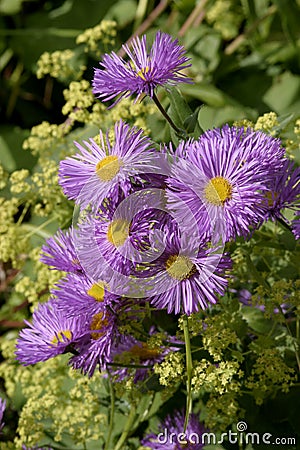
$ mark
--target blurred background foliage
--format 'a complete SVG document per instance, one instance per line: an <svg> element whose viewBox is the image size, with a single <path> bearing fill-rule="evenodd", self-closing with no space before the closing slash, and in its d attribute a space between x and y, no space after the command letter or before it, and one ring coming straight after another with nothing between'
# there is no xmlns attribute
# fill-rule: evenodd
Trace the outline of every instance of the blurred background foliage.
<svg viewBox="0 0 300 450"><path fill-rule="evenodd" d="M30 314L31 306L48 297L49 288L59 277L38 262L40 246L60 226L66 227L72 218L72 203L64 199L57 184L56 172L58 159L73 151L73 139L96 135L99 127L104 130L120 117L146 128L154 140L166 139L168 134L159 115L151 110L151 102L133 107L127 102L108 113L91 95L89 84L102 53L117 50L135 34L147 34L151 40L158 29L169 33L183 44L192 60L192 67L187 71L194 81L193 85L182 85L180 90L192 111L196 111L201 129L206 129L244 119L254 122L271 111L276 114L261 122L261 127L275 136L280 136L291 157L300 163L299 147L300 127L294 128L300 113L300 0L294 0L138 0L0 0L0 122L1 188L10 176L10 186L2 189L1 206L14 194L17 199L9 203L7 216L1 215L0 232L6 237L0 241L2 255L6 244L10 247L7 259L3 259L0 269L1 287L0 333L8 337L8 342L2 348L2 362L11 358L9 337L15 338L24 318ZM250 276L252 290L260 286L259 272L277 281L284 277L287 285L277 287L285 294L299 275L299 264L294 252L295 242L288 233L279 233L272 225L265 234L257 235L236 257L239 267L236 276L247 284ZM45 377L43 389L48 390L47 371L71 378L66 386L50 385L58 397L71 386L88 403L95 401L86 422L90 421L97 404L97 389L80 381L55 361L47 363L44 368L23 370L11 361L0 370L0 377L7 373L0 392L8 391L15 407L8 410L6 420L12 424L4 439L13 439L25 393L41 409L43 404L39 396L40 377ZM254 426L260 423L260 430L273 430L271 422L291 423L294 431L300 425L295 413L299 401L299 387L289 394L270 399L258 410L253 400L246 396L241 402ZM259 309L245 308L239 317L242 337L247 337L246 321L252 332L260 335L256 357L263 348L268 348L270 337L269 321ZM29 232L30 242L23 242L23 234L13 233L9 242L5 220L10 228L15 223L24 223L23 231ZM236 302L225 299L224 304L227 309L226 324L239 308ZM48 415L62 414L65 404L53 406L50 401L45 411ZM279 326L269 346L284 345L278 337L283 330ZM103 408L109 404L109 388L100 393ZM119 433L126 404L119 404ZM32 413L29 403L22 419L23 429L27 426L26 417ZM153 416L164 400L158 399L154 405ZM9 386L8 377L17 376L18 382ZM294 359L293 343L289 343L289 358ZM161 94L163 102L167 108L169 100ZM133 441L131 448L137 448L137 441ZM271 419L264 413L272 410ZM103 21L111 25L101 28ZM44 128L32 128L44 123ZM289 375L282 367L282 375ZM104 419L98 415L99 424Z"/></svg>

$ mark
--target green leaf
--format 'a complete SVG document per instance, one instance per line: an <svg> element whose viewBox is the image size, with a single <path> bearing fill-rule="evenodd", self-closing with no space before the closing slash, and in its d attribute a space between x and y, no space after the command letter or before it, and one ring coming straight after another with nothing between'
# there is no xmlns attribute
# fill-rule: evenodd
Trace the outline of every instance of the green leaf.
<svg viewBox="0 0 300 450"><path fill-rule="evenodd" d="M273 324L271 320L267 319L264 317L264 313L259 309L255 307L249 306L243 306L242 309L242 315L248 324L250 328L259 333L266 334L270 332L273 326Z"/></svg>
<svg viewBox="0 0 300 450"><path fill-rule="evenodd" d="M174 116L174 121L176 120L178 124L183 129L183 125L186 119L191 116L192 112L191 108L189 106L186 101L179 92L176 88L169 88L167 91L168 99L169 97L171 107L171 111Z"/></svg>
<svg viewBox="0 0 300 450"><path fill-rule="evenodd" d="M36 159L27 151L23 150L22 145L23 141L28 135L28 130L22 130L21 128L9 125L0 126L0 142L1 158L1 162L6 171L11 172L22 168L27 169L31 169L35 165Z"/></svg>
<svg viewBox="0 0 300 450"><path fill-rule="evenodd" d="M7 15L13 15L18 13L21 11L22 5L23 0L0 0L0 14Z"/></svg>

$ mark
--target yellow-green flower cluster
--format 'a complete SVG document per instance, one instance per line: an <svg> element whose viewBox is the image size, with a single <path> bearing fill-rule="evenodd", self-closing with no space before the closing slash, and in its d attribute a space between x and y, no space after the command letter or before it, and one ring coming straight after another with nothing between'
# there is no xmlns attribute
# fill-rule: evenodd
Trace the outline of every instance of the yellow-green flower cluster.
<svg viewBox="0 0 300 450"><path fill-rule="evenodd" d="M203 332L203 345L204 349L208 351L211 356L213 357L216 362L222 360L224 351L232 344L238 344L239 340L237 334L232 330L228 326L229 318L221 313L217 315L212 317L208 317L204 322L205 324Z"/></svg>
<svg viewBox="0 0 300 450"><path fill-rule="evenodd" d="M66 358L62 356L38 364L33 367L23 367L15 361L14 350L15 343L13 339L6 339L4 335L1 339L1 350L5 360L0 366L0 376L4 379L6 391L9 399L13 399L16 392L22 392L25 402L21 412L17 430L17 436L14 441L14 450L21 450L23 444L29 447L34 447L42 441L46 443L49 442L48 434L53 435L55 441L60 444L63 434L71 434L75 444L86 445L92 441L101 439L103 432L107 426L106 422L107 418L106 411L99 408L99 392L102 388L102 380L98 378L92 380L68 368Z"/></svg>
<svg viewBox="0 0 300 450"><path fill-rule="evenodd" d="M87 29L76 38L76 44L85 44L84 51L87 52L93 52L99 58L101 54L101 49L98 47L100 42L102 48L107 49L115 44L115 39L117 32L116 30L117 24L115 21L107 20L102 20L99 24L92 28Z"/></svg>
<svg viewBox="0 0 300 450"><path fill-rule="evenodd" d="M155 105L146 101L138 103L134 103L129 99L122 99L111 111L111 116L113 123L121 119L130 123L139 128L143 129L145 134L150 134L150 130L147 123L147 117L156 113L156 109Z"/></svg>
<svg viewBox="0 0 300 450"><path fill-rule="evenodd" d="M95 99L91 89L90 83L86 80L79 81L75 81L71 82L68 88L63 91L64 99L65 97L66 102L62 109L62 113L69 116L72 120L84 123L88 123L90 114L89 115L88 109L94 103Z"/></svg>
<svg viewBox="0 0 300 450"><path fill-rule="evenodd" d="M202 360L196 363L193 372L193 376L191 381L192 385L192 391L196 394L200 392L203 394L206 392L213 392L222 395L229 392L238 392L241 384L236 378L241 378L244 373L240 370L238 362L234 361L222 361L218 364L214 364L202 358Z"/></svg>
<svg viewBox="0 0 300 450"><path fill-rule="evenodd" d="M257 404L262 404L265 398L273 394L278 390L284 392L288 392L289 388L293 385L297 378L294 370L287 365L277 349L273 349L269 348L262 351L257 357L257 359L252 368L251 374L246 381L245 385L253 394Z"/></svg>
<svg viewBox="0 0 300 450"><path fill-rule="evenodd" d="M279 126L278 115L274 112L268 112L270 113L266 113L258 118L254 126L255 131L259 130L264 131L264 132L274 136L276 132L275 128Z"/></svg>
<svg viewBox="0 0 300 450"><path fill-rule="evenodd" d="M11 262L14 268L20 268L26 259L29 248L28 238L24 232L15 221L14 217L18 212L19 201L15 198L7 199L0 197L0 259L4 262L12 261Z"/></svg>
<svg viewBox="0 0 300 450"><path fill-rule="evenodd" d="M181 353L177 352L170 352L162 363L158 363L154 365L154 372L159 376L159 380L160 384L167 387L171 387L177 384L181 381L184 374L185 368L185 364L184 357Z"/></svg>
<svg viewBox="0 0 300 450"><path fill-rule="evenodd" d="M32 306L32 311L36 307L38 303L48 299L49 295L49 292L64 274L64 273L57 270L52 270L46 265L40 262L40 247L36 247L29 253L28 257L33 265L33 276L24 275L19 278L15 286L15 292L19 294L23 298L25 297Z"/></svg>
<svg viewBox="0 0 300 450"><path fill-rule="evenodd" d="M83 65L78 65L76 53L73 50L67 49L65 50L58 50L51 53L45 52L42 54L37 62L37 73L36 71L37 78L42 78L46 75L49 75L54 78L58 78L62 80L74 79L79 79L82 75L86 67Z"/></svg>
<svg viewBox="0 0 300 450"><path fill-rule="evenodd" d="M240 416L242 412L234 393L230 392L232 393L225 394L221 396L217 395L218 396L211 395L205 405L205 424L208 429L224 431L230 426L238 421L238 417Z"/></svg>
<svg viewBox="0 0 300 450"><path fill-rule="evenodd" d="M207 10L206 17L208 23L213 25L213 28L221 33L223 39L228 40L232 39L238 35L240 25L243 19L242 13L240 8L238 4L233 0L218 0L213 2L211 7Z"/></svg>
<svg viewBox="0 0 300 450"><path fill-rule="evenodd" d="M8 173L4 170L3 166L0 163L0 190L4 189L6 185L8 177Z"/></svg>
<svg viewBox="0 0 300 450"><path fill-rule="evenodd" d="M288 304L290 308L298 308L300 303L300 280L282 280L273 281L271 290L263 286L258 286L255 291L252 297L252 301L253 305L257 305L264 306L264 313L266 318L271 318L275 321L285 323L286 319L284 313L286 313L286 308Z"/></svg>
<svg viewBox="0 0 300 450"><path fill-rule="evenodd" d="M56 149L60 151L60 146L63 141L63 138L69 133L72 124L67 122L59 125L51 124L47 121L43 121L42 123L36 126L32 127L30 136L23 142L23 149L29 149L33 155L40 155L45 158L47 158L53 154ZM57 156L61 156L60 154Z"/></svg>
<svg viewBox="0 0 300 450"><path fill-rule="evenodd" d="M29 170L25 169L21 169L12 173L10 177L10 181L11 187L10 186L11 193L16 194L20 194L29 192L31 189L31 187L28 181L29 179Z"/></svg>

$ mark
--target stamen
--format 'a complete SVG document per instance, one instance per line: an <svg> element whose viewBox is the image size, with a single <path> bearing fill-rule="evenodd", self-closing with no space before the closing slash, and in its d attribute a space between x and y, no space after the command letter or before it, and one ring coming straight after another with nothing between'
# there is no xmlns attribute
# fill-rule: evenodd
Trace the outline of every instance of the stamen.
<svg viewBox="0 0 300 450"><path fill-rule="evenodd" d="M62 342L70 341L72 338L72 332L69 330L62 330L56 333L56 334L51 341L52 344L57 344L60 342L64 343Z"/></svg>
<svg viewBox="0 0 300 450"><path fill-rule="evenodd" d="M109 325L109 321L108 319L104 317L104 312L101 312L96 314L92 317L92 319L90 327L91 330L97 330L97 333L96 331L91 333L91 337L95 340L99 339L102 336L106 333L106 330L102 331L99 331Z"/></svg>
<svg viewBox="0 0 300 450"><path fill-rule="evenodd" d="M96 168L96 172L99 177L102 181L109 181L113 179L119 172L122 163L116 155L109 155L97 163Z"/></svg>
<svg viewBox="0 0 300 450"><path fill-rule="evenodd" d="M129 232L130 222L124 219L117 219L113 221L112 221L108 227L107 236L108 241L114 245L116 247L118 247L124 244L129 235Z"/></svg>
<svg viewBox="0 0 300 450"><path fill-rule="evenodd" d="M166 269L169 275L173 278L180 281L187 279L191 276L196 273L197 270L195 265L193 263L188 257L180 255L171 255L166 262Z"/></svg>
<svg viewBox="0 0 300 450"><path fill-rule="evenodd" d="M145 66L147 67L141 69L141 70L138 71L136 75L141 78L145 81L146 81L145 74L149 72L150 69L149 66Z"/></svg>
<svg viewBox="0 0 300 450"><path fill-rule="evenodd" d="M104 300L105 293L105 289L109 288L108 287L108 284L104 282L100 281L91 286L91 287L87 292L87 294L94 298L96 301L101 302Z"/></svg>
<svg viewBox="0 0 300 450"><path fill-rule="evenodd" d="M205 187L204 191L204 195L207 201L217 206L224 206L226 201L232 198L232 186L223 176L218 176L213 178L209 181Z"/></svg>

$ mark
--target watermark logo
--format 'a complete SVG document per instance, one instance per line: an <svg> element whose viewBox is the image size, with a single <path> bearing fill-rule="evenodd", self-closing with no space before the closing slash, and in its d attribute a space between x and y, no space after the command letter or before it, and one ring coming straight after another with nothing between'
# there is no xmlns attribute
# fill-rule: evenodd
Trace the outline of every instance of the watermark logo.
<svg viewBox="0 0 300 450"><path fill-rule="evenodd" d="M263 433L253 432L247 431L248 427L247 423L243 421L239 421L236 425L236 431L230 430L219 435L212 432L205 432L200 435L194 432L188 433L169 433L167 428L157 435L157 441L159 444L180 445L211 445L222 444L226 442L231 444L269 445L276 445L280 446L291 445L296 446L296 438L288 436L275 436L271 433L267 432Z"/></svg>

